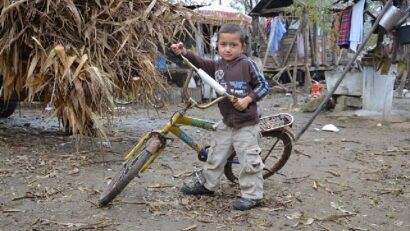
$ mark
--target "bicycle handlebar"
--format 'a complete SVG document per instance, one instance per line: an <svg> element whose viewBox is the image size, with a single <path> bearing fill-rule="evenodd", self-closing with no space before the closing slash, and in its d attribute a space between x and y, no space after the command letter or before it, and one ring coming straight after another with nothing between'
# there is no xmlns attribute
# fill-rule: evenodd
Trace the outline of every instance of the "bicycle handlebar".
<svg viewBox="0 0 410 231"><path fill-rule="evenodd" d="M212 106L222 100L226 98L227 98L233 103L237 102L237 97L227 93L227 90L211 77L204 71L202 69L198 68L190 62L187 58L182 55L181 54L182 59L192 68L197 72L199 76L203 81L209 85L221 96L219 97L207 104L200 104L190 97L188 93L188 86L190 81L192 77L192 72L186 80L183 87L183 99L186 104L190 106L191 105L200 109L206 109Z"/></svg>
<svg viewBox="0 0 410 231"><path fill-rule="evenodd" d="M198 68L190 62L187 58L182 55L181 54L182 59L191 67L197 72L199 76L203 81L209 85L220 95L225 95L227 92L227 90L222 86L214 79L210 76L203 70L199 68Z"/></svg>

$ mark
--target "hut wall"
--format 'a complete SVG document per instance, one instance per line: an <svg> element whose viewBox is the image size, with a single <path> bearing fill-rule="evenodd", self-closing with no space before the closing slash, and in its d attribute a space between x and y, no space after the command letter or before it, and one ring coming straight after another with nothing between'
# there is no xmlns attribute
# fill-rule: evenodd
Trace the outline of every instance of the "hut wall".
<svg viewBox="0 0 410 231"><path fill-rule="evenodd" d="M280 40L279 50L273 54L271 51L268 56L265 65L265 70L275 70L284 66L287 65L293 66L295 64L295 60L297 52L297 42L295 38L296 34L296 30L289 30L283 37L281 41ZM324 68L336 65L339 51L335 49L331 49L329 46L328 37L316 36L316 52L313 51L312 45L311 41L308 41L307 54L305 54L306 58L307 58L306 63L311 66L315 66L313 56L315 55L316 63L319 68ZM267 44L262 44L260 48L261 52L261 58L264 59L267 48ZM305 66L305 58L299 56L298 61L298 66ZM346 60L346 51L342 57L341 56L341 61ZM291 53L288 52L292 45ZM274 56L277 61L276 63L272 56ZM287 62L284 61L288 55ZM338 63L342 65L342 62Z"/></svg>

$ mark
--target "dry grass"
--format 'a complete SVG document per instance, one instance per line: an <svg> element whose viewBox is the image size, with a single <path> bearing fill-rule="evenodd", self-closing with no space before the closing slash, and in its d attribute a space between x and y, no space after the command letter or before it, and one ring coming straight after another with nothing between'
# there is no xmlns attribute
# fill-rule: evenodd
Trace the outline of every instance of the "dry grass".
<svg viewBox="0 0 410 231"><path fill-rule="evenodd" d="M90 0L86 1L64 0L38 0L34 1L20 0L13 1L5 0L0 2L2 9L0 17L0 73L3 77L3 97L7 100L15 93L25 92L26 100L31 102L40 92L46 102L55 108L54 114L70 127L74 134L86 134L90 131L88 125L93 124L100 132L102 127L98 122L101 116L113 110L113 95L132 97L138 100L142 100L157 91L164 90L163 79L157 72L154 65L158 45L162 45L184 31L183 20L185 11L181 7L168 4L161 1L127 0Z"/></svg>

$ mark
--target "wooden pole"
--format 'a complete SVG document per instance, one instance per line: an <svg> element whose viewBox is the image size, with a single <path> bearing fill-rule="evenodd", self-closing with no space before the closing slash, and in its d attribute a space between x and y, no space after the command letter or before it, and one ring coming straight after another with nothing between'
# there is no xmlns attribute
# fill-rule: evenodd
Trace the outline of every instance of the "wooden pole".
<svg viewBox="0 0 410 231"><path fill-rule="evenodd" d="M294 37L287 53L283 61L282 66L287 65L287 62L289 58L291 52L296 41L297 37L297 35L295 35L295 37ZM297 34L297 32L295 33Z"/></svg>
<svg viewBox="0 0 410 231"><path fill-rule="evenodd" d="M304 92L306 93L310 93L311 85L312 77L311 79L310 70L309 64L306 63L305 66L305 75Z"/></svg>
<svg viewBox="0 0 410 231"><path fill-rule="evenodd" d="M312 41L313 45L313 50L314 48L313 55L314 53L316 63L315 64L316 66L320 64L319 62L318 55L318 49L317 44L318 46L317 39L317 25L315 22L313 25L313 37Z"/></svg>
<svg viewBox="0 0 410 231"><path fill-rule="evenodd" d="M297 80L298 62L298 53L296 48L295 63L293 69L292 86L292 91L293 105L294 107L297 106Z"/></svg>
<svg viewBox="0 0 410 231"><path fill-rule="evenodd" d="M323 32L322 35L322 65L328 66L327 65L327 51L326 44L327 46L326 40L327 36L327 32Z"/></svg>
<svg viewBox="0 0 410 231"><path fill-rule="evenodd" d="M279 81L275 79L277 78L279 79L283 73L283 72L288 70L289 66L286 66L280 70L277 74L274 74L276 75L272 77L272 81L276 82L275 83L286 91L288 91L287 87L286 87L280 83L279 82Z"/></svg>
<svg viewBox="0 0 410 231"><path fill-rule="evenodd" d="M309 25L308 18L306 12L306 8L305 6L304 11L305 11L304 18L303 34L304 40L304 57L305 71L304 90L305 93L310 93L311 83L310 69L309 66L310 66L308 62L308 57L309 48L308 50L309 34L308 36L309 30Z"/></svg>
<svg viewBox="0 0 410 231"><path fill-rule="evenodd" d="M370 38L372 34L376 29L381 19L386 12L390 5L392 4L393 0L388 0L388 1L384 6L382 11L378 16L373 26L360 45L355 54L353 58L349 60L349 61L343 72L336 83L335 84L331 91L327 94L325 98L317 108L310 119L296 136L294 141L298 141L300 138L318 115L324 106L327 102L332 96L350 69L353 63L364 48Z"/></svg>
<svg viewBox="0 0 410 231"><path fill-rule="evenodd" d="M315 52L313 39L314 39L312 34L312 30L310 28L310 24L309 26L309 42L311 47L310 51L311 50L310 54L312 59L312 63L315 67L317 64L317 62Z"/></svg>
<svg viewBox="0 0 410 231"><path fill-rule="evenodd" d="M195 33L196 47L196 52L199 56L203 56L204 52L204 49L203 42L204 44L202 32L202 27L201 23L197 23L197 33Z"/></svg>
<svg viewBox="0 0 410 231"><path fill-rule="evenodd" d="M398 95L399 97L403 97L403 92L405 85L406 80L408 77L410 69L410 59L408 55L407 55L405 59L400 62L399 61L399 65L403 62L405 62L405 70L401 73L399 86L398 91ZM409 52L406 48L408 47L404 47L404 53L409 54Z"/></svg>

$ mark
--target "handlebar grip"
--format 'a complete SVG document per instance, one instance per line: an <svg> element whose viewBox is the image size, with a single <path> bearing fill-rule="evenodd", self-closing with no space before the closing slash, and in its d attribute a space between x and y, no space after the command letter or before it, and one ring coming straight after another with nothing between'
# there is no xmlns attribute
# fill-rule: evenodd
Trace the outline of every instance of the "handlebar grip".
<svg viewBox="0 0 410 231"><path fill-rule="evenodd" d="M197 72L201 79L213 88L219 95L223 95L227 92L225 88L219 84L216 80L209 76L204 70L200 69L198 69Z"/></svg>
<svg viewBox="0 0 410 231"><path fill-rule="evenodd" d="M183 59L180 55L176 55L169 46L167 49L166 56L168 59L170 61L179 65L183 64Z"/></svg>

